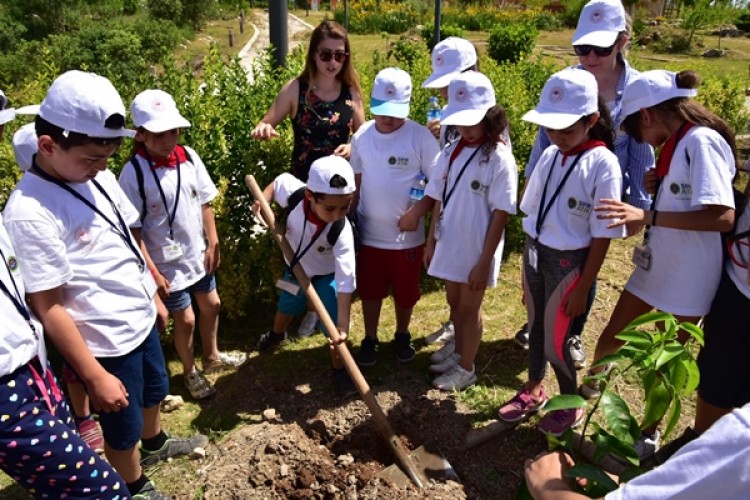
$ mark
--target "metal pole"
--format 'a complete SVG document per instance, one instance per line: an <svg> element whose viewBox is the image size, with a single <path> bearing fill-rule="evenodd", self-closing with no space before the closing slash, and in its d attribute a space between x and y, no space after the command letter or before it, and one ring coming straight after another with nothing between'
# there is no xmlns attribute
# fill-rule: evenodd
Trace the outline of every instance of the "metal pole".
<svg viewBox="0 0 750 500"><path fill-rule="evenodd" d="M282 67L286 65L286 56L288 52L288 29L287 25L288 11L287 0L277 0L269 2L269 25L270 39L273 49L273 58L275 67Z"/></svg>
<svg viewBox="0 0 750 500"><path fill-rule="evenodd" d="M344 27L347 32L349 31L349 17L348 0L344 0Z"/></svg>
<svg viewBox="0 0 750 500"><path fill-rule="evenodd" d="M440 41L440 35L441 13L441 0L435 0L435 13L434 18L435 16L434 27L434 45L437 45Z"/></svg>

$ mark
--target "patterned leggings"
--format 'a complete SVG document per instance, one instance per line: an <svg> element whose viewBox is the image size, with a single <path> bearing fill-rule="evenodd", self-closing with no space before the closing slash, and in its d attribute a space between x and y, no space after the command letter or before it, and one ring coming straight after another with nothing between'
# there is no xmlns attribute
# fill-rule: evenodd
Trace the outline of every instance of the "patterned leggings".
<svg viewBox="0 0 750 500"><path fill-rule="evenodd" d="M109 464L96 454L78 435L67 404L61 395L54 376L49 370L45 375L36 358L14 371L0 378L0 468L37 498L72 499L78 498L125 499L130 497L125 483Z"/></svg>

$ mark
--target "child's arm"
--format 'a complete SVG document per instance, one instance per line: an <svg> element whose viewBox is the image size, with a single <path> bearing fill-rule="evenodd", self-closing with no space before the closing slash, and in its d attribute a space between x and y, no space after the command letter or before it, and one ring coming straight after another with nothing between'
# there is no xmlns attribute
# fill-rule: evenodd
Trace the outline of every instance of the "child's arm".
<svg viewBox="0 0 750 500"><path fill-rule="evenodd" d="M91 353L72 319L64 307L62 287L57 287L49 290L27 294L27 298L32 309L43 325L45 333L55 345L65 359L69 363L85 384L94 408L107 412L116 412L128 406L128 393L120 380L105 370Z"/></svg>
<svg viewBox="0 0 750 500"><path fill-rule="evenodd" d="M507 212L500 210L493 210L491 220L486 234L482 251L478 262L472 269L468 278L468 283L471 290L478 291L486 288L492 262L495 253L503 235L508 216Z"/></svg>
<svg viewBox="0 0 750 500"><path fill-rule="evenodd" d="M138 244L147 266L151 273L156 283L157 287L158 296L164 298L168 297L170 284L168 280L159 272L150 255L142 239L141 232L141 228L130 228L134 239L135 239Z"/></svg>
<svg viewBox="0 0 750 500"><path fill-rule="evenodd" d="M206 203L202 205L202 216L204 232L207 240L207 246L205 256L205 265L206 273L213 274L220 265L220 249L215 220L215 213L210 203Z"/></svg>
<svg viewBox="0 0 750 500"><path fill-rule="evenodd" d="M719 205L708 205L689 211L665 211L645 210L615 199L601 199L599 206L595 207L598 219L614 219L607 227L612 228L632 223L639 226L650 225L661 227L667 227L681 230L704 231L714 231L721 232L731 230L734 224L735 210L727 206Z"/></svg>
<svg viewBox="0 0 750 500"><path fill-rule="evenodd" d="M337 296L337 326L340 336L340 343L345 342L348 336L350 325L350 316L352 297L352 293L344 292L339 292ZM333 348L333 343L330 344Z"/></svg>
<svg viewBox="0 0 750 500"><path fill-rule="evenodd" d="M263 225L265 225L265 220L262 215L260 200L255 200L251 208L254 215L259 222ZM270 205L274 198L274 183L272 182L264 188L263 192L263 196L266 202Z"/></svg>
<svg viewBox="0 0 750 500"><path fill-rule="evenodd" d="M580 278L577 284L564 299L563 307L566 315L571 318L579 316L585 312L588 294L606 256L611 240L607 238L593 238L590 248L588 256L581 272Z"/></svg>
<svg viewBox="0 0 750 500"><path fill-rule="evenodd" d="M411 207L401 217L398 222L399 231L415 231L418 229L420 219L430 211L435 204L435 200L427 196L425 196Z"/></svg>
<svg viewBox="0 0 750 500"><path fill-rule="evenodd" d="M436 241L435 236L435 227L442 209L442 202L433 199L434 203L433 214L427 239L426 239L423 257L423 262L426 269L428 269L434 253ZM425 198L429 198L426 195Z"/></svg>

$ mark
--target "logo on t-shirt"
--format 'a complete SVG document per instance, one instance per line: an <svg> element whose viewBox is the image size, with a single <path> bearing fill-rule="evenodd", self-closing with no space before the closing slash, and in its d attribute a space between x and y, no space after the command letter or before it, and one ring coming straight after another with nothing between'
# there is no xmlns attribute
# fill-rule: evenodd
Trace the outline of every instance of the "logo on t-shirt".
<svg viewBox="0 0 750 500"><path fill-rule="evenodd" d="M400 157L390 156L388 160L389 165L394 166L408 166L409 162L409 158L407 157Z"/></svg>
<svg viewBox="0 0 750 500"><path fill-rule="evenodd" d="M592 204L581 200L577 200L575 197L570 197L567 203L569 211L574 215L581 216L585 216L590 213L592 208Z"/></svg>
<svg viewBox="0 0 750 500"><path fill-rule="evenodd" d="M487 185L482 184L479 180L473 180L470 184L471 189L474 194L483 194L488 190L489 186Z"/></svg>
<svg viewBox="0 0 750 500"><path fill-rule="evenodd" d="M18 262L16 258L17 257L10 255L7 259L7 264L8 268L11 272L15 272L18 268Z"/></svg>
<svg viewBox="0 0 750 500"><path fill-rule="evenodd" d="M680 183L672 182L669 187L670 191L677 199L682 200L687 200L691 199L692 195L692 186L687 183Z"/></svg>

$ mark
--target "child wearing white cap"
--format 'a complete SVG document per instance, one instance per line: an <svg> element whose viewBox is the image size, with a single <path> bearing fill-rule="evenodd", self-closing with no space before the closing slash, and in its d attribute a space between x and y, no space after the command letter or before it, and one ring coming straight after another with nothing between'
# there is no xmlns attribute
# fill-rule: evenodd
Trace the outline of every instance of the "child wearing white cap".
<svg viewBox="0 0 750 500"><path fill-rule="evenodd" d="M547 362L551 363L563 394L577 394L576 370L566 343L571 334L573 319L585 313L589 291L606 255L611 239L624 237L623 227L608 227L608 223L597 218L593 208L601 198L620 199L622 183L621 174L613 148L613 138L607 109L599 95L595 77L584 69L569 68L551 76L543 88L538 106L524 115L522 119L545 127L553 145L544 152L526 186L520 207L526 215L522 224L527 237L524 252L524 292L529 328L529 380L518 393L498 410L499 419L509 422L519 422L542 408L548 399L542 383L546 374ZM585 415L583 408L549 411L540 423L540 431L558 436L581 422Z"/></svg>
<svg viewBox="0 0 750 500"><path fill-rule="evenodd" d="M650 200L644 184L644 173L654 165L654 154L650 145L638 142L620 129L620 124L625 117L622 113L622 91L639 72L630 66L624 56L624 52L629 42L626 12L620 0L590 0L582 9L572 41L573 48L580 61L576 67L590 72L595 76L600 94L604 99L611 116L615 138L615 151L623 176L623 193L630 204L643 208L649 207ZM574 323L568 347L577 369L583 368L587 362L581 335L596 293L596 279L590 291L586 313L578 317ZM552 144L542 126L537 136L525 169L525 177L529 179L542 153ZM528 328L521 328L515 338L516 343L528 349Z"/></svg>
<svg viewBox="0 0 750 500"><path fill-rule="evenodd" d="M294 251L293 262L287 262L287 269L284 275L277 283L280 293L277 309L272 328L261 335L255 346L256 351L271 351L287 339L287 329L293 317L305 311L308 301L291 270L297 264L301 265L333 321L338 327L342 340L346 339L349 330L352 294L356 288L354 237L347 215L356 189L354 174L348 161L339 156L331 155L316 160L311 166L307 184L303 183L291 174L281 174L265 188L263 193L267 202L275 201L283 208L290 209L286 221L285 236ZM332 379L337 395L347 397L356 393L356 389L335 349L331 349ZM257 215L261 209L257 200L252 208Z"/></svg>
<svg viewBox="0 0 750 500"><path fill-rule="evenodd" d="M496 104L494 88L486 76L472 70L456 76L448 86L449 101L444 111L443 123L456 126L461 139L447 146L438 159L433 177L427 187L426 195L436 202L425 250L425 264L430 275L444 279L451 320L455 329L455 338L432 356L430 371L437 374L432 386L445 391L462 390L477 381L474 364L482 334L481 307L486 287L496 286L504 243L504 231L508 215L516 213L517 181L516 165L510 148L502 139L502 132L508 127L504 109Z"/></svg>
<svg viewBox="0 0 750 500"><path fill-rule="evenodd" d="M88 491L107 491L108 497L125 493L125 483L112 467L89 448L77 432L69 407L48 361L42 326L33 311L29 309L25 300L25 286L22 276L26 263L14 249L0 215L0 254L3 264L0 268L0 402L0 441L2 449L1 469L21 486L39 498L86 497ZM14 118L15 112L9 112L4 94L0 90L0 139L5 124ZM75 462L79 463L80 480L69 482ZM65 450L76 450L75 456Z"/></svg>
<svg viewBox="0 0 750 500"><path fill-rule="evenodd" d="M420 296L419 282L421 273L424 239L424 215L433 204L410 199L411 188L430 177L432 166L439 152L438 145L426 127L408 119L412 87L411 77L407 72L396 68L386 68L378 73L373 84L370 103L373 120L365 123L352 138L351 164L354 171L357 188L354 201L360 226L362 245L357 257L358 292L362 300L365 334L357 360L361 366L373 366L377 361L379 343L377 330L382 302L391 287L396 313L396 328L394 342L397 359L402 362L411 361L415 356L409 326L413 308Z"/></svg>
<svg viewBox="0 0 750 500"><path fill-rule="evenodd" d="M172 96L161 90L146 90L137 95L131 105L131 113L136 132L133 156L123 168L119 180L122 189L139 212L142 225L140 235L146 247L145 257L158 286L158 292L174 320L174 345L183 367L184 384L194 399L203 399L215 394L215 389L203 374L238 367L246 358L219 351L217 343L220 300L216 290L215 272L220 262L220 253L213 208L211 202L217 194L217 190L199 156L193 149L178 143L182 128L189 127L190 123L181 115ZM197 370L193 348L193 337L196 321L190 297L195 300L200 314L199 328L203 355L203 372Z"/></svg>
<svg viewBox="0 0 750 500"><path fill-rule="evenodd" d="M696 323L709 311L722 277L722 244L720 232L732 230L735 216L732 182L736 172L736 161L734 135L726 123L691 98L697 94L698 77L688 70L679 73L657 70L644 72L628 86L623 97L624 130L634 137L661 149L654 173L655 183L654 201L648 211L626 204L613 197L602 201L597 209L600 219L614 227L629 223L646 227L643 243L635 248L634 261L636 265L597 344L595 360L613 352L622 344L615 337L631 320L654 309L674 314L678 320ZM734 335L741 335L745 342L746 323L736 323L720 333L707 322L705 355L701 353L701 381L695 424L703 431L726 410L737 404L728 395L738 388L728 381L735 380L739 385L746 386L747 349L732 349ZM732 282L746 295L750 294L745 268ZM598 384L581 386L583 395L591 397L598 395ZM718 344L730 348L716 356L716 342L722 332L725 336ZM734 310L731 315L738 320L747 316ZM727 375L728 366L736 370L731 377Z"/></svg>
<svg viewBox="0 0 750 500"><path fill-rule="evenodd" d="M126 482L129 494L163 499L141 468L140 460L151 464L208 444L205 435L185 439L171 438L160 426L160 403L169 389L166 368L157 330L156 286L130 227L139 227L138 213L121 190L113 174L106 169L108 160L124 138L135 134L124 127L126 110L118 93L109 80L89 72L69 71L55 80L42 103L36 121L39 148L32 167L15 188L5 208L6 225L16 247L18 258L28 263L22 270L29 304L44 325L46 333L85 384L94 408L99 410L107 459Z"/></svg>

